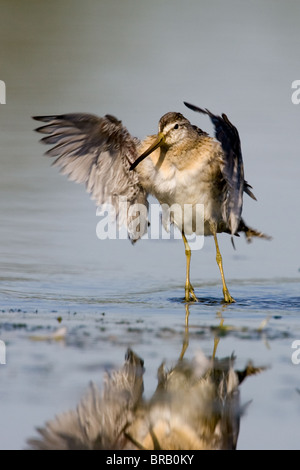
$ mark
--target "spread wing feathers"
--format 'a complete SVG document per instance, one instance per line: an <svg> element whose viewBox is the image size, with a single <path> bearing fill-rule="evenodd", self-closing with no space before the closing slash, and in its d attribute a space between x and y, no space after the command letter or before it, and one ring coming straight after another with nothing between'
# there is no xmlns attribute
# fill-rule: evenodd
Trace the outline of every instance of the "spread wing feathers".
<svg viewBox="0 0 300 470"><path fill-rule="evenodd" d="M252 192L251 190L252 188L253 187L244 180L244 192L249 195L252 199L257 200L255 196Z"/></svg>
<svg viewBox="0 0 300 470"><path fill-rule="evenodd" d="M130 165L136 160L139 140L131 136L120 120L110 115L100 118L94 115L81 113L45 116L37 116L33 118L46 124L36 129L40 133L47 135L40 140L44 143L54 145L45 155L55 158L53 165L60 168L61 173L66 174L70 180L80 183L85 183L87 190L98 205L113 204L119 224L126 224L130 239L134 241L141 237L147 229L147 213L143 224L131 230L132 221L135 204L143 204L147 210L147 194L140 184L137 173L129 171Z"/></svg>
<svg viewBox="0 0 300 470"><path fill-rule="evenodd" d="M245 192L254 199L256 199L250 189L251 187L244 179L244 170L243 163L240 140L238 132L236 128L229 120L225 113L218 117L205 108L205 110L185 102L186 106L195 111L205 114L209 116L215 128L215 135L221 144L223 151L223 156L221 170L224 179L226 183L225 188L223 211L223 218L228 224L231 231L232 235L237 232L241 218L243 202L243 192Z"/></svg>
<svg viewBox="0 0 300 470"><path fill-rule="evenodd" d="M143 360L132 351L128 350L124 365L121 369L113 371L109 376L107 374L103 393L91 382L89 389L81 400L76 409L61 413L52 420L47 422L45 426L37 429L39 436L27 440L28 445L31 450L106 450L132 448L131 442L126 438L125 431L128 425L133 420L136 408L141 400L143 391Z"/></svg>

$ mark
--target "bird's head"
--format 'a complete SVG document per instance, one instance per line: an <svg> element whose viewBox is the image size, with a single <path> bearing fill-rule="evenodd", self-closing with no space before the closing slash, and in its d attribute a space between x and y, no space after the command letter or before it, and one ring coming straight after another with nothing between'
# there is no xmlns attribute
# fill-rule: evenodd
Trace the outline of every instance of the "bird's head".
<svg viewBox="0 0 300 470"><path fill-rule="evenodd" d="M190 133L193 132L193 128L190 122L180 113L170 112L161 117L159 124L159 131L158 136L162 137L162 145L169 147L189 137Z"/></svg>
<svg viewBox="0 0 300 470"><path fill-rule="evenodd" d="M159 122L157 138L149 148L141 155L138 158L132 165L130 169L132 170L145 158L158 148L161 147L169 148L178 143L190 137L196 132L194 128L191 124L181 113L173 112L169 112L162 116Z"/></svg>

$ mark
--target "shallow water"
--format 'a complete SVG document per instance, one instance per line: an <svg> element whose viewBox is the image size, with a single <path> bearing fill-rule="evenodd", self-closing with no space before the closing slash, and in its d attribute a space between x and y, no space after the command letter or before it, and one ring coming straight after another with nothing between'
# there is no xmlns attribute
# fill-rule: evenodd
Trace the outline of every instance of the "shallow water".
<svg viewBox="0 0 300 470"><path fill-rule="evenodd" d="M191 1L183 8L180 2L151 2L151 6L133 1L103 3L90 0L84 3L72 1L72 15L68 14L71 2L65 0L45 5L41 2L4 2L0 20L1 58L0 79L5 80L7 88L6 105L0 105L1 137L0 210L0 338L6 345L6 364L0 364L0 410L1 414L0 449L17 449L26 447L26 439L35 435L35 428L62 411L75 407L91 379L101 386L104 371L121 366L128 345L145 361L145 395L150 397L155 388L157 369L163 360L170 365L178 359L183 345L185 328L185 306L182 301L185 270L184 248L181 241L143 240L133 246L126 240L98 240L96 236L97 217L95 207L81 187L66 181L42 154L45 148L38 144L31 115L81 110L100 114L115 113L139 137L155 132L159 117L168 110L177 109L205 129L210 129L208 121L183 109L183 99L219 112L226 111L241 133L247 180L253 185L259 202L245 201L244 213L246 222L274 236L271 242L259 240L248 246L242 238L237 240L235 252L226 234L219 237L228 286L237 303L226 307L222 303L221 286L212 239L206 239L202 250L192 252L191 278L200 302L189 306L189 346L185 355L190 358L200 349L208 356L212 354L215 336L220 337L217 358L235 354L237 368L243 368L249 360L268 369L256 376L248 378L241 386L241 403L251 402L242 418L238 449L299 449L300 365L292 363L293 341L300 339L299 210L299 108L291 103L291 82L296 79L295 52L291 46L299 41L297 2L251 2L251 6L238 6L237 2L209 2ZM65 339L57 341L45 338L61 327L68 329ZM153 74L161 57L159 74ZM220 43L227 52L220 54Z"/></svg>
<svg viewBox="0 0 300 470"><path fill-rule="evenodd" d="M12 289L6 293L6 301L1 313L1 335L7 346L7 364L1 366L2 381L1 386L2 419L7 424L6 431L1 440L3 448L23 448L26 438L35 436L34 427L42 424L59 412L74 407L91 380L101 387L104 371L121 366L128 345L145 359L145 396L149 397L154 392L156 381L156 371L163 360L169 366L175 363L180 354L184 338L185 307L181 300L182 288L171 286L143 289L139 293L126 294L121 283L115 282L120 295L106 294L104 299L98 294L96 284L76 293L66 289L62 295L46 292L44 298L28 288L17 301ZM259 283L250 280L239 283L232 283L238 303L234 305L222 305L220 301L220 287L213 284L201 285L203 300L190 306L189 327L189 345L185 355L189 359L200 349L208 356L212 354L215 336L220 338L217 350L217 358L235 354L237 368L242 369L250 359L255 365L268 367L260 375L248 378L241 386L241 403L251 402L242 418L238 448L298 448L299 378L299 366L292 364L292 342L300 336L299 313L299 282L293 279L284 281L265 280ZM68 329L64 340L56 341L44 338L63 325ZM220 325L221 317L225 322Z"/></svg>

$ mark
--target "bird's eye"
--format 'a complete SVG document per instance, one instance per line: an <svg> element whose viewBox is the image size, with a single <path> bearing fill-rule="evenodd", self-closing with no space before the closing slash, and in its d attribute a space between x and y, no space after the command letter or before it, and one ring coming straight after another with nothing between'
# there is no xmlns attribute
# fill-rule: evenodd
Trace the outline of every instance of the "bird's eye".
<svg viewBox="0 0 300 470"><path fill-rule="evenodd" d="M179 124L175 124L174 127L174 129L178 129L179 128Z"/></svg>

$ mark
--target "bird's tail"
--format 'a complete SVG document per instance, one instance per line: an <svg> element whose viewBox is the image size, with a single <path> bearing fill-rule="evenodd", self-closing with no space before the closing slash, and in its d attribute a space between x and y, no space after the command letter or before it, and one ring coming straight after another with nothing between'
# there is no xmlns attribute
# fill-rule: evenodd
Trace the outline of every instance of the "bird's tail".
<svg viewBox="0 0 300 470"><path fill-rule="evenodd" d="M238 232L243 232L245 235L246 239L248 243L252 242L252 238L255 237L261 238L263 239L270 240L273 238L272 237L262 232L247 226L243 220L241 220L240 223L238 230Z"/></svg>

